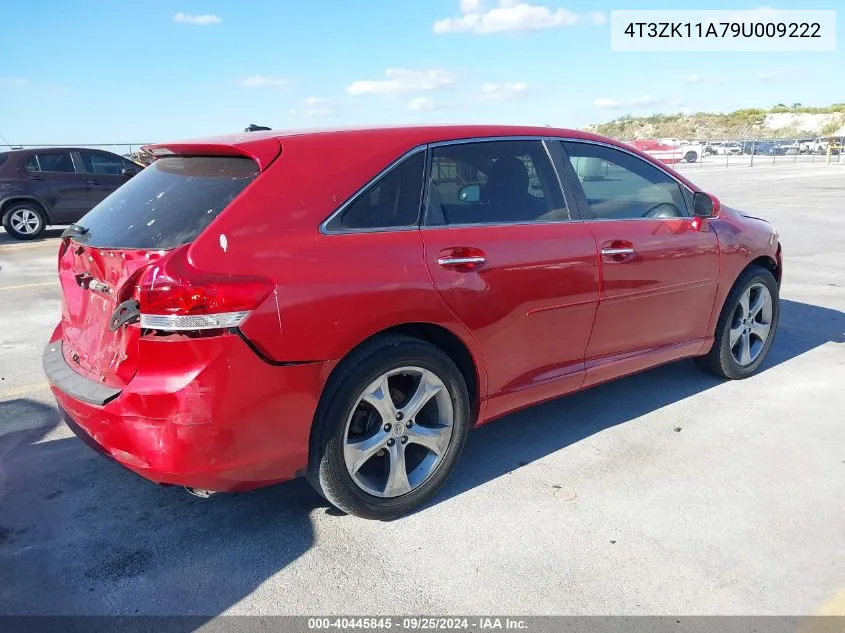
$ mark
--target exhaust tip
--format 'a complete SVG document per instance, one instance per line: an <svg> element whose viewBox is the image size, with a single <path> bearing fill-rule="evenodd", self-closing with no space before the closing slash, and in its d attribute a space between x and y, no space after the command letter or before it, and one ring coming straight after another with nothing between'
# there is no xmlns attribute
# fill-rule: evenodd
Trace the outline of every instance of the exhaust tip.
<svg viewBox="0 0 845 633"><path fill-rule="evenodd" d="M187 492L192 495L199 498L206 499L217 493L215 491L204 489L195 488L187 487L183 487Z"/></svg>

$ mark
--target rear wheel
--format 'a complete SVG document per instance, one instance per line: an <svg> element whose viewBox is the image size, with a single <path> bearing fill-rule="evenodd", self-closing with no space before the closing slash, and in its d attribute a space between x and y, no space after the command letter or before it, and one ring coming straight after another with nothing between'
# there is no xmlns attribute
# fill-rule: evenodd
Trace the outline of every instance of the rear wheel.
<svg viewBox="0 0 845 633"><path fill-rule="evenodd" d="M687 162L692 163L696 162L698 158L698 154L694 151L689 151L685 154L684 158Z"/></svg>
<svg viewBox="0 0 845 633"><path fill-rule="evenodd" d="M696 359L697 364L702 368L719 376L730 379L744 379L755 373L765 359L773 342L779 319L779 298L777 282L770 271L758 266L752 266L742 273L729 294L717 324L714 344L709 353Z"/></svg>
<svg viewBox="0 0 845 633"><path fill-rule="evenodd" d="M3 217L3 227L13 238L21 240L27 240L36 238L42 234L46 227L46 218L42 208L35 202L22 202L9 205Z"/></svg>
<svg viewBox="0 0 845 633"><path fill-rule="evenodd" d="M420 340L403 336L392 336L378 339L358 350L345 361L327 386L315 420L308 477L315 489L334 505L347 513L370 519L392 519L412 511L435 494L453 468L463 449L470 427L470 404L465 382L454 362L440 349Z"/></svg>

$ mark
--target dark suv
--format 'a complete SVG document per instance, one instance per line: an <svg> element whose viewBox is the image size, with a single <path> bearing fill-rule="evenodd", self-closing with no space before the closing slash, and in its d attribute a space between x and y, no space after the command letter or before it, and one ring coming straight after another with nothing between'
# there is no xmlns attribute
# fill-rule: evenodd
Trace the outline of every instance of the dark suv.
<svg viewBox="0 0 845 633"><path fill-rule="evenodd" d="M139 172L143 167L132 161L107 151L78 148L40 148L0 152L0 215L3 227L13 237L19 239L34 239L48 226L74 223L128 179Z"/></svg>

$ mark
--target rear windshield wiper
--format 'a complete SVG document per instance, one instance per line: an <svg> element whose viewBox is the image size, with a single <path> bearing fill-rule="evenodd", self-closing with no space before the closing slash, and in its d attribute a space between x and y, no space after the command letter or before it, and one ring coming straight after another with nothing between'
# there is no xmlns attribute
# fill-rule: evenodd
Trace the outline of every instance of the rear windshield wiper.
<svg viewBox="0 0 845 633"><path fill-rule="evenodd" d="M70 238L75 238L79 241L84 241L90 229L74 223L66 228L61 235L61 239Z"/></svg>

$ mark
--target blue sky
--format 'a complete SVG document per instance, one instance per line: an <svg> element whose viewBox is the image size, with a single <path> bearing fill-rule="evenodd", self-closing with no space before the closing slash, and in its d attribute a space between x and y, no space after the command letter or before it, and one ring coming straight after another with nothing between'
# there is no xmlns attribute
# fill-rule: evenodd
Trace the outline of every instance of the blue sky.
<svg viewBox="0 0 845 633"><path fill-rule="evenodd" d="M159 0L127 2L41 0L2 3L3 52L0 64L0 132L11 144L136 143L240 131L250 122L279 128L394 123L521 123L573 127L608 120L627 113L728 110L796 102L819 106L845 101L845 55L837 53L619 53L610 51L610 9L678 9L680 3L655 0L646 3L558 0L254 0L237 3L219 0ZM811 5L770 0L764 5L772 8L837 9L842 2L822 0ZM698 2L699 8L759 8L762 2ZM837 40L843 40L843 13L839 17Z"/></svg>

